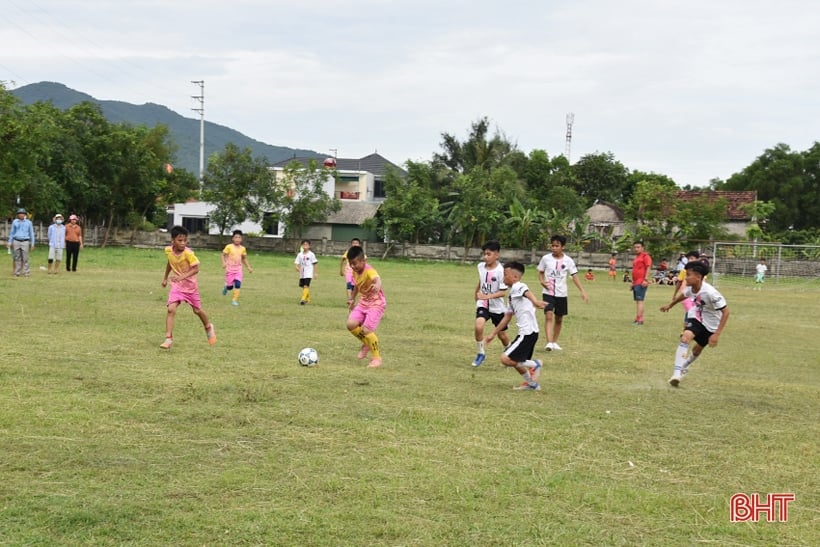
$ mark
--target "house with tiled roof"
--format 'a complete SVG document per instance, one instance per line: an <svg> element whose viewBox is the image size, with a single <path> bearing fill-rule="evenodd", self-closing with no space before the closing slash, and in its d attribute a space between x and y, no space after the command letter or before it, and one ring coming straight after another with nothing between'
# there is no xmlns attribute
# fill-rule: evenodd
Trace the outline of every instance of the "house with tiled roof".
<svg viewBox="0 0 820 547"><path fill-rule="evenodd" d="M355 237L365 240L375 240L377 236L374 232L362 228L363 223L375 217L381 203L386 198L384 189L387 173L392 170L402 176L408 174L402 168L375 152L361 158L328 158L324 164L329 167L335 165L336 171L335 179L330 176L324 190L330 195L340 200L341 206L340 210L329 215L325 222L312 225L305 233L305 237L313 239L324 238L335 241L347 241ZM273 168L279 177L284 171L285 167L295 161L305 166L316 158L296 157L273 164Z"/></svg>
<svg viewBox="0 0 820 547"><path fill-rule="evenodd" d="M707 198L710 204L722 200L726 201L726 213L725 220L722 226L732 235L745 236L752 220L751 216L744 206L753 204L757 198L757 191L721 191L701 190L685 191L681 190L676 193L676 199L683 201L689 201L697 199Z"/></svg>

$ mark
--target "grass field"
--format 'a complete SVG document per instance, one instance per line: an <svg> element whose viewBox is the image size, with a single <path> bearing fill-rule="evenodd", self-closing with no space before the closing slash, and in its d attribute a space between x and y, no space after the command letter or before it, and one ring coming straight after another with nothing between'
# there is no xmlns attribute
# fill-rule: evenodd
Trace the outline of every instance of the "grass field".
<svg viewBox="0 0 820 547"><path fill-rule="evenodd" d="M0 544L5 545L743 545L820 545L819 411L820 389L820 290L753 291L744 286L723 288L732 314L719 346L706 350L678 390L667 385L683 309L663 314L656 310L671 298L671 287L650 287L646 325L633 328L634 304L623 282L609 283L602 271L587 288L592 302L584 306L572 285L560 352L536 352L545 362L541 392L513 392L519 376L497 364L501 346L494 342L483 367L472 369L475 265L371 261L383 278L389 308L379 331L385 365L369 370L354 358L360 345L345 329L344 289L336 257L321 257L311 305L301 307L292 256L250 253L254 273L246 276L239 308L220 295L222 273L217 252L200 252L203 305L217 328L218 344L209 347L198 319L185 307L178 314L174 349L162 351L166 291L159 286L165 268L162 250L85 249L77 273L50 276L40 270L46 251L37 249L31 279L12 279L8 260L0 285L0 455ZM730 523L729 499L736 493L795 493L786 522ZM311 369L296 365L297 351L307 345L319 349L321 362ZM523 281L537 288L535 269L529 267Z"/></svg>

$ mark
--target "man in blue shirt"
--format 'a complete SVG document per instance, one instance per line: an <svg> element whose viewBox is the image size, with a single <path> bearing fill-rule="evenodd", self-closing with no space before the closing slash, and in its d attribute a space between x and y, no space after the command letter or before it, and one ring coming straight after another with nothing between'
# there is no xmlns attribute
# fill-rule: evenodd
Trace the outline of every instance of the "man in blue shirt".
<svg viewBox="0 0 820 547"><path fill-rule="evenodd" d="M12 223L7 247L13 252L14 267L13 272L17 278L23 273L27 278L30 274L29 251L34 249L35 245L35 236L32 222L27 217L27 211L22 208L17 210L17 217Z"/></svg>

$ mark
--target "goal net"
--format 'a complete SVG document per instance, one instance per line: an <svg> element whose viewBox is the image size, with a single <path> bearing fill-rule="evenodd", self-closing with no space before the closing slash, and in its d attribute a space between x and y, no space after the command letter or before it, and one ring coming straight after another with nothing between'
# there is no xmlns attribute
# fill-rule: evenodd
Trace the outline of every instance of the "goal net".
<svg viewBox="0 0 820 547"><path fill-rule="evenodd" d="M813 288L820 289L820 246L807 246L764 243L743 243L717 242L712 245L713 251L711 259L712 284L716 286L743 285L753 288ZM756 283L757 269L761 259L765 259L766 272L762 283Z"/></svg>

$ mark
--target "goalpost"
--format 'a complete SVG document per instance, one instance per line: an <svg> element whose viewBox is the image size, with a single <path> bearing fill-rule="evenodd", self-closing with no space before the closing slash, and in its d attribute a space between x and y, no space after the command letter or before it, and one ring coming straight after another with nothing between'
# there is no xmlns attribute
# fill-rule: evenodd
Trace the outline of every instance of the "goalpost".
<svg viewBox="0 0 820 547"><path fill-rule="evenodd" d="M790 288L795 287L820 288L820 246L798 245L787 245L770 243L736 242L714 242L711 260L712 278L712 285L745 285L751 288L755 285L756 268L761 258L765 258L767 268L764 287Z"/></svg>

